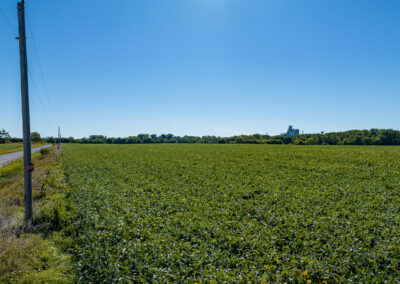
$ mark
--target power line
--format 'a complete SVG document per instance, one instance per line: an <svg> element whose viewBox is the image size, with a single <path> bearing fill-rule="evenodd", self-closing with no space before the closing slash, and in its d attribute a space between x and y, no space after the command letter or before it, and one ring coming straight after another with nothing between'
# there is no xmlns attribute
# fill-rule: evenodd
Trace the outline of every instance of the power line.
<svg viewBox="0 0 400 284"><path fill-rule="evenodd" d="M2 9L1 7L0 10L0 11L5 20L10 28L15 37L17 37L17 33L16 30L11 23L6 15Z"/></svg>
<svg viewBox="0 0 400 284"><path fill-rule="evenodd" d="M28 26L32 39L33 46L34 52L35 53L39 68L44 89L50 108L51 113L54 119L55 117L52 105L49 94L45 78L42 66L40 62L40 61L37 49L36 44L30 22L30 18L28 14L29 13L26 13Z"/></svg>
<svg viewBox="0 0 400 284"><path fill-rule="evenodd" d="M28 73L31 80L33 86L35 90L40 103L44 114L45 114L46 118L49 123L52 128L54 126L49 118L44 106L43 102L40 95L38 88L34 79L29 69L28 68Z"/></svg>

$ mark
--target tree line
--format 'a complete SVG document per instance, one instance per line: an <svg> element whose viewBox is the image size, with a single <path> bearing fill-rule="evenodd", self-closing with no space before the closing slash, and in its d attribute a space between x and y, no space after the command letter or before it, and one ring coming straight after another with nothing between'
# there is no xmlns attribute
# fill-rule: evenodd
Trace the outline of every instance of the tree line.
<svg viewBox="0 0 400 284"><path fill-rule="evenodd" d="M391 129L371 129L369 130L352 130L341 132L333 132L322 134L300 134L294 137L278 135L272 136L265 134L243 135L227 137L211 136L176 136L172 134L163 134L159 135L153 134L138 134L137 136L121 137L109 137L102 135L91 135L88 137L78 139L71 137L61 139L62 143L102 144L140 144L163 143L187 143L210 144L284 144L307 145L400 145L400 131ZM32 136L32 142L40 142L57 143L57 137L47 137L42 139L39 133L33 131ZM22 142L22 138L12 138L3 128L0 132L0 143L15 142Z"/></svg>
<svg viewBox="0 0 400 284"><path fill-rule="evenodd" d="M131 136L122 138L108 137L101 135L91 135L87 138L76 139L72 137L60 139L62 143L102 144L139 144L162 143L187 143L210 144L284 144L307 145L400 145L400 131L391 129L372 129L368 130L352 130L341 132L334 132L322 134L300 134L294 137L278 135L272 136L265 134L244 135L227 137L211 136L176 136L172 134L164 134L160 135L152 134L140 134L136 136ZM45 140L50 143L57 143L57 138L48 136Z"/></svg>
<svg viewBox="0 0 400 284"><path fill-rule="evenodd" d="M23 142L23 139L21 138L11 137L9 133L4 129L0 129L0 144L9 143L14 143ZM32 132L31 135L31 141L34 142L46 142L44 138L43 140L38 132Z"/></svg>

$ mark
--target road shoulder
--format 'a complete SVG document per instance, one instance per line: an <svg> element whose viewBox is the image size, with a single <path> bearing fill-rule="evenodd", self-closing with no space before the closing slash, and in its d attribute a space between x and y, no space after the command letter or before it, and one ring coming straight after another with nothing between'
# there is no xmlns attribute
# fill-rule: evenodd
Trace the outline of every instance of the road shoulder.
<svg viewBox="0 0 400 284"><path fill-rule="evenodd" d="M34 226L29 230L23 227L24 205L23 180L23 169L21 161L11 163L0 169L0 252L0 283L36 282L41 283L68 283L73 282L70 275L73 275L70 257L61 251L60 245L62 241L59 233L60 221L65 211L63 205L64 191L60 152L54 146L49 153L38 153L34 155L33 160L36 166L33 176L34 222Z"/></svg>

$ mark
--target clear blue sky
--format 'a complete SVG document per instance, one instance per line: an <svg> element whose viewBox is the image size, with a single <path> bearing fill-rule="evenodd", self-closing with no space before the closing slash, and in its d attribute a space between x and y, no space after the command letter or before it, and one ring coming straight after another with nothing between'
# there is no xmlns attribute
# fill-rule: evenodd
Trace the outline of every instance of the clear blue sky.
<svg viewBox="0 0 400 284"><path fill-rule="evenodd" d="M57 136L57 126L61 124L63 136L83 137L92 134L103 134L109 136L127 136L142 133L172 133L178 135L215 135L224 136L259 133L280 134L291 124L307 133L370 128L400 128L400 0L290 0L114 0L84 0L52 1L26 0L28 14L47 85L49 100L45 92L29 32L28 47L29 66L38 91L30 84L32 129L46 136ZM14 136L21 137L20 85L18 44L4 18L0 14L0 128L5 128ZM0 6L13 25L17 26L16 0L1 0Z"/></svg>

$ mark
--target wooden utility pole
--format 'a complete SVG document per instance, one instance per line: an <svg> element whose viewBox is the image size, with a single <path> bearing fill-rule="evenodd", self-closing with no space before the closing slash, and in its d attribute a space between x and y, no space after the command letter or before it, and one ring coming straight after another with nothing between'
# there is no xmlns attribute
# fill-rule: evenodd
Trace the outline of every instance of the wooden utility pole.
<svg viewBox="0 0 400 284"><path fill-rule="evenodd" d="M33 210L32 187L32 175L31 170L27 169L33 167L31 160L31 134L30 125L29 102L28 77L26 43L25 14L25 9L24 0L23 0L16 5L18 10L19 38L20 61L21 77L21 86L22 108L23 130L23 141L24 163L24 183L25 205L25 220L27 227L33 224Z"/></svg>
<svg viewBox="0 0 400 284"><path fill-rule="evenodd" d="M60 149L61 138L60 129L60 125L58 128L58 149Z"/></svg>

